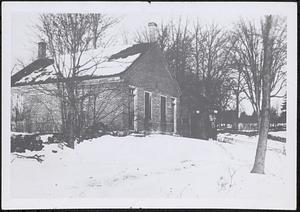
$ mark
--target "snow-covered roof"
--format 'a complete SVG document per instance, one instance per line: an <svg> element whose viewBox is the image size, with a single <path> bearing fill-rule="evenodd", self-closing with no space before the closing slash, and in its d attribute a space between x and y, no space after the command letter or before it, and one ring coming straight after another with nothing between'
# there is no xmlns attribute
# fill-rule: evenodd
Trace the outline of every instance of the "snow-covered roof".
<svg viewBox="0 0 300 212"><path fill-rule="evenodd" d="M80 61L78 65L78 77L85 77L87 76L92 77L102 77L114 75L119 74L126 70L149 46L149 44L137 44L132 46L128 45L122 45L114 46L107 48L101 48L89 50L84 52L80 57ZM61 68L58 70L63 70L62 75L66 78L70 77L70 69L73 62L70 55L60 55L53 64L46 66L41 66L33 70L16 81L15 84L39 83L46 82L50 81L57 78L58 71L57 67Z"/></svg>

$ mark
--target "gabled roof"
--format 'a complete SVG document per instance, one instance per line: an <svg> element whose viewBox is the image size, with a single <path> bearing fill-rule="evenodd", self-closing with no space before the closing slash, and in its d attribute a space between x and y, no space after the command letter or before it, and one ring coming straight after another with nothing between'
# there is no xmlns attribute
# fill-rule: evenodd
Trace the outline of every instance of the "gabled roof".
<svg viewBox="0 0 300 212"><path fill-rule="evenodd" d="M35 71L41 71L54 62L52 59L38 59L33 62L25 67L21 70L14 74L11 78L11 84L13 85L20 80L26 76L30 74Z"/></svg>
<svg viewBox="0 0 300 212"><path fill-rule="evenodd" d="M115 76L121 74L145 52L153 45L149 43L143 43L141 44L137 44L130 46L126 45L109 47L110 48L100 48L87 51L83 53L81 57L80 64L78 64L79 71L78 77L87 78L98 78L102 77ZM11 78L11 82L12 86L26 85L31 84L39 84L53 82L57 80L58 72L57 66L59 66L60 70L64 70L62 79L67 79L70 77L68 75L70 67L71 61L69 55L61 55L54 64L54 59L38 59L33 62L15 74Z"/></svg>

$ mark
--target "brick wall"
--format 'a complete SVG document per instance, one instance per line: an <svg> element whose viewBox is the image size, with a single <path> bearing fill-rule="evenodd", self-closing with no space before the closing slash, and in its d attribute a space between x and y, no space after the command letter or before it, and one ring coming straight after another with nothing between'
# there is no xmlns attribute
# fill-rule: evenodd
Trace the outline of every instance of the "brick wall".
<svg viewBox="0 0 300 212"><path fill-rule="evenodd" d="M18 130L28 132L59 132L61 125L61 116L59 108L60 108L59 99L52 95L48 95L44 92L41 91L45 89L41 86L23 86L19 87L12 87L12 97L17 96L23 96L22 107L22 111L20 115L23 120L18 120L21 122L26 122L23 124L24 128L22 129L15 129ZM47 90L54 89L53 85L47 84ZM15 105L16 98L12 98L12 107ZM11 109L12 113L15 110ZM15 114L10 114L13 116Z"/></svg>
<svg viewBox="0 0 300 212"><path fill-rule="evenodd" d="M144 122L145 114L145 91L150 92L151 94L151 119L149 124L150 124L151 131L156 131L160 132L163 131L161 127L161 96L167 97L166 98L166 127L165 131L168 132L173 132L172 114L171 105L171 98L175 98L170 96L166 94L164 94L157 92L146 90L142 88L137 87L137 101L136 118L138 125L137 131L141 131L145 130ZM177 98L176 97L177 111L177 121L179 112L178 107L179 103L179 99ZM178 122L177 125L178 127Z"/></svg>
<svg viewBox="0 0 300 212"><path fill-rule="evenodd" d="M161 117L160 107L161 95L166 97L166 131L171 133L173 124L171 122L171 118L172 114L171 109L171 98L176 98L177 110L177 128L178 130L179 107L180 107L179 102L180 90L178 85L175 79L171 75L169 71L163 54L159 48L155 45L146 52L139 58L138 62L133 64L121 77L129 84L134 86L137 88L138 102L138 109L139 113L138 122L138 130L144 130L144 103L145 99L144 95L144 91L151 92L152 100L152 118L150 122L151 129L155 131L161 131Z"/></svg>
<svg viewBox="0 0 300 212"><path fill-rule="evenodd" d="M137 62L132 64L132 65L122 76L128 83L137 87L143 88L148 91L160 93L165 94L169 96L180 97L180 90L178 85L176 81L172 76L168 69L164 56L160 49L156 45L147 51L139 58Z"/></svg>
<svg viewBox="0 0 300 212"><path fill-rule="evenodd" d="M127 114L126 112L127 94L127 86L120 82L104 82L100 80L90 80L84 82L84 89L89 88L90 84L96 95L86 99L83 107L85 116L84 127L91 126L94 122L98 123L101 122L108 126L110 130L122 130L128 128L128 124L124 122L124 119ZM41 132L45 133L60 132L61 130L62 124L60 99L53 95L49 95L49 92L46 93L40 85L33 86L28 86L12 87L12 96L20 95L23 97L22 106L25 115L24 120L20 120L20 123L25 122L23 130L18 127L18 131L31 132ZM54 84L47 84L47 89L48 91L51 87L54 91L56 88ZM17 126L22 126L14 123L12 126L12 130L17 130ZM14 105L15 98L12 98L12 105ZM14 115L13 108L12 109L12 116ZM96 106L94 111L94 102Z"/></svg>

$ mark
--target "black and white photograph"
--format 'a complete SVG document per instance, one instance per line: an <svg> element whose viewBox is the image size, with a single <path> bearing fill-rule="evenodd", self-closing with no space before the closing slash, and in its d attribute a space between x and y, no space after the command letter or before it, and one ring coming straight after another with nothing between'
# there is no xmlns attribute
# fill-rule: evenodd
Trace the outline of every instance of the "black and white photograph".
<svg viewBox="0 0 300 212"><path fill-rule="evenodd" d="M2 2L2 208L9 209L135 208L196 208L235 209L296 209L297 141L297 2L80 2Z"/></svg>

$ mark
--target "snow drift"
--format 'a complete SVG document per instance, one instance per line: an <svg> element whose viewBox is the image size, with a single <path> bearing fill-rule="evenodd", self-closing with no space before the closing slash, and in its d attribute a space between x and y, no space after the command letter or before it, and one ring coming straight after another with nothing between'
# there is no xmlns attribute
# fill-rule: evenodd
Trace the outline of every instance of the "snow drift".
<svg viewBox="0 0 300 212"><path fill-rule="evenodd" d="M208 198L254 198L259 200L270 199L277 201L284 201L289 191L286 185L287 174L286 157L284 150L284 143L270 141L266 159L266 175L250 174L254 158L256 145L256 141L237 141L231 144L214 141L208 141L164 135L151 135L144 137L137 137L131 136L121 137L105 136L95 139L87 140L77 145L74 151L68 148L61 149L57 144L47 144L42 151L36 152L27 151L22 155L32 155L37 154L44 155L43 162L39 163L33 159L18 158L15 154L11 154L11 191L14 198L127 198L183 198L187 199Z"/></svg>

